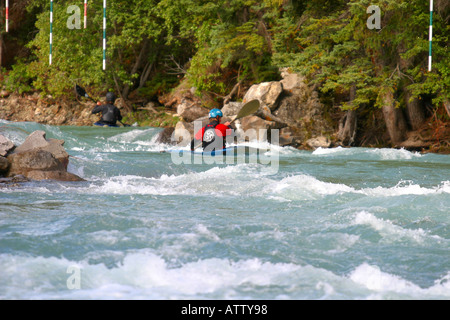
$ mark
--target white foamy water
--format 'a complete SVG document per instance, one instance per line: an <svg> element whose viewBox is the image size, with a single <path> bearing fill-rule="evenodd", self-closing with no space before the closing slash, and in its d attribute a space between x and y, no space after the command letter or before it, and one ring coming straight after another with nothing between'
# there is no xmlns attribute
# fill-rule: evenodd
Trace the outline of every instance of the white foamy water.
<svg viewBox="0 0 450 320"><path fill-rule="evenodd" d="M73 183L48 181L34 182L0 188L0 299L287 299L435 299L448 300L450 296L450 240L448 210L450 206L450 160L448 156L416 153L405 150L353 148L318 149L310 152L255 142L244 144L253 148L268 149L267 155L279 157L278 168L262 163L219 164L215 163L177 164L172 161L171 154L158 152L177 148L155 142L159 128L77 128L5 123L11 130L7 133L19 142L32 130L46 130L48 138L65 139L70 158L69 170L87 181Z"/></svg>
<svg viewBox="0 0 450 320"><path fill-rule="evenodd" d="M325 299L347 299L356 294L357 299L383 299L450 298L450 274L445 275L430 287L423 288L397 275L381 271L379 267L364 263L358 266L347 275L338 275L324 269L287 263L272 263L254 259L235 262L224 259L212 258L184 264L177 268L170 268L165 261L151 252L142 251L127 254L117 268L108 268L101 264L90 264L84 261L75 262L64 259L48 258L14 257L0 254L0 265L5 276L1 282L0 298L5 299L23 298L30 299L53 299L57 298L84 299L188 299L247 299L249 290L256 292L261 291L261 297L265 297L264 288L274 287L271 299L302 299L306 298ZM80 274L80 283L72 282L75 271ZM74 286L78 286L74 289L67 289ZM19 277L16 271L20 271Z"/></svg>
<svg viewBox="0 0 450 320"><path fill-rule="evenodd" d="M357 148L346 148L338 147L336 148L319 148L312 152L313 155L322 156L333 156L360 155L364 155L373 156L377 157L382 160L408 160L423 157L420 153L415 152L411 152L407 150L403 149L387 149L383 148L379 149L377 148L373 149Z"/></svg>

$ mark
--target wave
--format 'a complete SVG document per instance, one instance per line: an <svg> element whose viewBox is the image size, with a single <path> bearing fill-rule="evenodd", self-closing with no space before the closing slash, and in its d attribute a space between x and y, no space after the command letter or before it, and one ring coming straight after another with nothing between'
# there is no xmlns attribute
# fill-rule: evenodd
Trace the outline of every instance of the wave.
<svg viewBox="0 0 450 320"><path fill-rule="evenodd" d="M376 217L375 215L369 212L365 211L361 211L354 214L354 219L352 223L355 225L366 225L368 226L377 232L382 236L382 242L394 242L406 240L407 241L412 241L419 244L422 244L426 241L446 241L446 240L436 235L431 235L427 233L427 232L420 228L416 229L408 229L393 223L392 221Z"/></svg>
<svg viewBox="0 0 450 320"><path fill-rule="evenodd" d="M435 281L434 286L423 288L394 274L382 272L380 267L366 263L356 266L349 274L339 275L329 271L309 265L300 265L292 263L277 263L261 260L256 258L234 261L227 259L213 258L184 263L178 267L172 267L162 258L148 249L124 253L120 264L110 269L103 264L91 264L87 260L73 261L64 258L19 256L8 254L0 254L0 265L3 275L0 281L0 298L5 299L415 299L450 299L450 273Z"/></svg>
<svg viewBox="0 0 450 320"><path fill-rule="evenodd" d="M335 148L319 148L312 152L312 155L317 156L355 156L375 158L381 160L410 160L416 158L420 158L424 156L417 152L412 152L402 148L403 149L374 148L376 149L360 148L349 148L337 147Z"/></svg>
<svg viewBox="0 0 450 320"><path fill-rule="evenodd" d="M424 187L411 181L401 181L392 187L377 186L372 188L357 188L341 183L326 182L306 174L295 174L282 178L276 176L263 165L255 164L239 164L234 166L216 167L200 172L190 172L182 174L163 174L158 177L146 177L134 175L124 175L105 178L99 177L90 177L88 182L80 184L57 184L56 186L39 184L32 184L24 186L17 191L31 190L53 192L70 192L104 194L196 195L261 197L270 197L277 199L292 201L305 200L314 200L328 196L349 194L366 196L374 198L387 198L412 195L424 196L450 193L450 181L443 181L440 185L431 187ZM70 166L70 171L84 177L85 166ZM101 164L105 162L101 155L96 155Z"/></svg>
<svg viewBox="0 0 450 320"><path fill-rule="evenodd" d="M374 293L365 298L370 299L381 299L399 296L403 298L420 299L448 299L450 296L450 273L435 281L435 285L428 288L422 288L419 286L398 276L383 272L381 270L378 266L374 266L367 263L364 263L359 266L349 275L349 279Z"/></svg>

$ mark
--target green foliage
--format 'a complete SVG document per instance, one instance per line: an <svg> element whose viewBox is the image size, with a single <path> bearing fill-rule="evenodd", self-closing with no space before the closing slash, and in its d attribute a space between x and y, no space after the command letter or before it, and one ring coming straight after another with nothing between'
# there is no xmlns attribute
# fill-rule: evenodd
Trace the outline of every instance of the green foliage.
<svg viewBox="0 0 450 320"><path fill-rule="evenodd" d="M315 1L297 0L215 0L140 0L132 1L118 0L109 2L107 33L108 38L107 71L102 71L102 5L101 1L89 3L89 20L87 29L68 29L66 25L70 14L65 10L74 3L68 0L55 1L53 66L49 66L49 1L45 0L28 1L28 11L36 22L36 32L28 31L34 36L27 44L32 56L15 64L5 78L5 86L22 92L34 89L57 96L72 95L74 83L79 83L99 95L112 88L125 94L137 89L138 93L151 98L172 89L182 77L201 92L206 91L224 95L239 81L251 83L275 80L279 77L279 68L289 68L304 75L312 83L316 84L324 95L330 96L345 109L354 109L364 106L376 106L383 88L388 88L395 93L403 88L411 90L415 97L428 96L435 106L450 97L449 55L448 51L449 35L448 14L450 5L440 0L434 18L433 72L427 73L429 10L422 0L323 0ZM370 4L381 8L381 30L369 30L366 24L369 15L366 10ZM354 88L355 96L349 99Z"/></svg>
<svg viewBox="0 0 450 320"><path fill-rule="evenodd" d="M443 101L449 94L449 67L448 40L449 28L444 22L445 15L437 15L434 25L434 56L433 72L427 74L426 70L428 51L428 33L429 17L428 6L424 6L422 1L411 1L385 0L381 1L356 0L345 3L338 1L323 1L311 2L308 8L301 18L301 25L295 23L296 15L286 16L276 28L275 41L274 64L280 67L289 67L307 76L311 82L318 84L322 92L334 94L338 97L344 94L342 105L344 109L354 108L375 103L380 93L381 88L388 87L395 89L402 85L412 90L415 96L427 94L435 96L435 104ZM366 11L368 5L379 5L382 14L380 30L369 30L365 24L369 16ZM349 92L352 87L356 87L356 98L349 103Z"/></svg>
<svg viewBox="0 0 450 320"><path fill-rule="evenodd" d="M12 91L16 91L21 94L32 91L33 90L32 83L32 76L30 76L28 69L29 69L28 65L22 61L18 61L14 66L13 64L12 70L7 73L6 79L4 83L5 88Z"/></svg>

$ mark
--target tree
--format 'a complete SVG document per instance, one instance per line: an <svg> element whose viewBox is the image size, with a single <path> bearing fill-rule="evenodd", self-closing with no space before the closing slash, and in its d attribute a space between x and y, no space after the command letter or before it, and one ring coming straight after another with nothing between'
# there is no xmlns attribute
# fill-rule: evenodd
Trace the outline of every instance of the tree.
<svg viewBox="0 0 450 320"><path fill-rule="evenodd" d="M433 73L426 73L426 61L428 50L428 7L423 5L423 1L399 1L390 0L378 1L355 0L347 2L335 1L321 1L308 4L300 17L292 13L284 15L277 30L285 30L275 35L274 63L281 67L289 67L307 76L311 82L317 84L323 94L331 94L344 110L355 111L362 107L383 107L387 127L394 144L405 138L407 130L419 127L425 119L426 108L423 102L428 96L436 109L450 95L448 66L449 56L447 48L448 42L448 7L439 2L440 12L435 22L435 64ZM369 5L379 5L382 13L381 30L368 30L366 23L369 16L366 10ZM408 116L404 119L403 109ZM349 94L354 87L354 95ZM346 119L356 119L352 115Z"/></svg>

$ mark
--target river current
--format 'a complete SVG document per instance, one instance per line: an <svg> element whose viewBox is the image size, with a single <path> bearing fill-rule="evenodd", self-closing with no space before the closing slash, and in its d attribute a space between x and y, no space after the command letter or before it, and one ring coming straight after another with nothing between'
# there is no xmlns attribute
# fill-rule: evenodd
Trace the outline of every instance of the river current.
<svg viewBox="0 0 450 320"><path fill-rule="evenodd" d="M13 123L0 120L1 132L19 146L32 131L44 130L49 138L63 139L70 158L69 171L87 180L82 182L29 182L13 187L0 188L0 299L264 299L268 300L327 299L450 299L450 155L422 154L400 149L338 148L304 151L259 143L251 145L270 149L264 154L270 161L244 161L233 163L179 163L172 153L159 152L174 147L155 143L160 128L133 128L59 127L30 123Z"/></svg>

